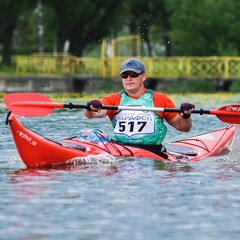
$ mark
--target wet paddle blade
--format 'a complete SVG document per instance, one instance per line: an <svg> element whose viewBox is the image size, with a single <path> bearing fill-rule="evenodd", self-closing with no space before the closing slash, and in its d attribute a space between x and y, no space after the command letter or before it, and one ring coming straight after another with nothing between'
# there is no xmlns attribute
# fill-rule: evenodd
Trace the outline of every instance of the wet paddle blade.
<svg viewBox="0 0 240 240"><path fill-rule="evenodd" d="M216 115L218 119L224 122L232 124L240 124L240 105L238 104L233 104L225 106L224 106L220 108L217 110L210 110L210 114L212 114Z"/></svg>
<svg viewBox="0 0 240 240"><path fill-rule="evenodd" d="M8 94L4 96L4 100L6 107L16 115L21 116L31 117L40 116L44 116L50 114L54 109L55 108L51 106L52 102L47 96L41 94L33 93L11 93L13 94ZM40 103L43 103L47 106L41 107L35 107ZM49 106L46 105L49 104Z"/></svg>

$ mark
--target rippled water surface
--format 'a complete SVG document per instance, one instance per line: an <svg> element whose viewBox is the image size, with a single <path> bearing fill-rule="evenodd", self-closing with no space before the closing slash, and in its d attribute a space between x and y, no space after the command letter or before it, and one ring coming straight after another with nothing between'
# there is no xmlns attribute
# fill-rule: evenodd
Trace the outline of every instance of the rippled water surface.
<svg viewBox="0 0 240 240"><path fill-rule="evenodd" d="M228 155L205 159L195 163L168 163L158 162L151 159L124 158L116 159L111 158L104 163L99 163L36 169L27 169L20 159L16 150L8 126L4 124L7 111L2 106L0 114L1 126L0 188L0 239L69 239L73 240L86 239L108 240L129 239L139 240L176 239L240 239L239 221L240 217L240 161L239 140L237 135ZM107 130L111 136L111 125L107 119L86 119L80 110L56 110L48 116L37 118L20 118L22 122L30 128L54 140L74 136L80 128L99 128ZM193 115L194 126L191 133L180 133L170 128L165 142L175 140L209 131L228 125L219 120L216 116L208 116ZM191 102L196 103L197 108L215 109L229 103L238 103L239 96L229 96L225 99L215 95L206 97L191 96ZM188 96L173 96L178 104L183 101L190 101Z"/></svg>

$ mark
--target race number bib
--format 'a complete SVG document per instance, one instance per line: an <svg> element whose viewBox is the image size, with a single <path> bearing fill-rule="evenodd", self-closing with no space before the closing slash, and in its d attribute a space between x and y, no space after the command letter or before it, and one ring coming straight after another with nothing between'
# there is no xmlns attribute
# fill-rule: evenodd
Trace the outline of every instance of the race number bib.
<svg viewBox="0 0 240 240"><path fill-rule="evenodd" d="M121 134L126 135L129 137L140 134L151 134L155 133L155 125L153 113L149 111L137 111L133 112L127 111L121 111L116 117L116 125L114 130L115 134Z"/></svg>

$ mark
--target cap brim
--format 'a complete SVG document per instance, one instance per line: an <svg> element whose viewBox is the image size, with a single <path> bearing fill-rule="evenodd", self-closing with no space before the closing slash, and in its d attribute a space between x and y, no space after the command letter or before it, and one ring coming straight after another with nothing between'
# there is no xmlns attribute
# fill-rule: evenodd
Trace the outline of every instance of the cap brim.
<svg viewBox="0 0 240 240"><path fill-rule="evenodd" d="M124 72L128 71L132 71L139 74L139 73L143 72L141 70L132 68L127 68L123 70L119 73L122 74Z"/></svg>

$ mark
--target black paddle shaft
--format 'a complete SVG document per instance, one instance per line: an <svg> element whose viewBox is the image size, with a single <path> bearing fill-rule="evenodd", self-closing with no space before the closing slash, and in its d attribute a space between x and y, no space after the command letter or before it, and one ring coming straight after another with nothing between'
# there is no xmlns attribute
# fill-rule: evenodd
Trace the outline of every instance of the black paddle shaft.
<svg viewBox="0 0 240 240"><path fill-rule="evenodd" d="M72 109L76 108L87 109L88 107L87 105L75 104L70 103L68 104L64 104L63 107L66 108ZM101 109L110 110L117 110L124 109L124 106L102 106ZM210 110L205 110L201 109L199 110L193 110L192 113L200 114L201 115L206 114L210 114ZM164 108L163 107L162 112L182 112L184 111L180 109ZM143 109L137 107L133 110L144 110L144 106ZM157 112L157 107L156 110Z"/></svg>

